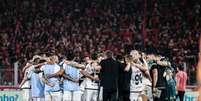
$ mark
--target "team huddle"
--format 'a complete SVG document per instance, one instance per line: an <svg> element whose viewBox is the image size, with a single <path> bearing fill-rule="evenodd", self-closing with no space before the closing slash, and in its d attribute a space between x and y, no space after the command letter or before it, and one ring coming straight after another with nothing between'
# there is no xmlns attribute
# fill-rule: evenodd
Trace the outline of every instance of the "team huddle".
<svg viewBox="0 0 201 101"><path fill-rule="evenodd" d="M112 52L109 50L103 53L94 53L90 56L86 56L83 62L76 61L75 56L73 52L68 52L65 59L61 59L58 55L54 53L43 53L39 55L35 55L32 59L28 61L26 65L23 69L24 74L24 78L19 86L23 91L23 101L175 101L176 97L176 83L174 79L174 70L171 65L171 64L166 58L159 55L153 54L147 54L136 50L132 50L129 55L122 56L120 55L114 56Z"/></svg>

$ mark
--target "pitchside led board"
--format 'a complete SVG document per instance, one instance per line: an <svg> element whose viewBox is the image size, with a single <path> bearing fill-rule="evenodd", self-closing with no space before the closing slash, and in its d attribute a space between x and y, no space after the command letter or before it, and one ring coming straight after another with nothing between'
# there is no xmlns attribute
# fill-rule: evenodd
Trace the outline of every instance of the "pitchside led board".
<svg viewBox="0 0 201 101"><path fill-rule="evenodd" d="M22 93L23 95L22 91L18 90L7 90L9 91L3 90L5 91L0 91L0 101L24 101L22 100L23 96ZM199 101L197 100L198 98L198 92L186 92L184 99L184 101ZM179 101L178 99L177 101Z"/></svg>
<svg viewBox="0 0 201 101"><path fill-rule="evenodd" d="M198 101L198 99L199 93L197 92L186 92L184 97L184 101ZM177 101L179 101L178 99Z"/></svg>
<svg viewBox="0 0 201 101"><path fill-rule="evenodd" d="M7 90L9 91L5 90L4 91L0 91L0 101L23 101L22 99L23 95L22 97L22 91L18 90Z"/></svg>

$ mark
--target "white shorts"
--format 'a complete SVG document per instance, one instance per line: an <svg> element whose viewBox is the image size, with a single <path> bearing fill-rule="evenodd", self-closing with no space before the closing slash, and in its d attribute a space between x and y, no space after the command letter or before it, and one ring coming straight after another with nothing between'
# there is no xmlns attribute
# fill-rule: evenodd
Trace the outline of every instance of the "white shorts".
<svg viewBox="0 0 201 101"><path fill-rule="evenodd" d="M30 101L31 99L31 95L30 97L31 93L31 89L24 89L22 90L23 92L23 101Z"/></svg>
<svg viewBox="0 0 201 101"><path fill-rule="evenodd" d="M84 100L83 98L82 101L97 101L98 94L99 92L99 96L98 101L103 101L103 95L102 97L103 93L103 87L100 87L100 91L96 90L91 90L87 89L89 90L85 89L84 95L83 93L84 98L83 96ZM89 99L93 99L94 100L89 100ZM97 95L96 96L96 94L97 94Z"/></svg>
<svg viewBox="0 0 201 101"><path fill-rule="evenodd" d="M45 92L45 101L62 101L61 92Z"/></svg>
<svg viewBox="0 0 201 101"><path fill-rule="evenodd" d="M130 101L142 101L142 98L139 96L142 95L142 90L141 92L139 91L140 92L136 91L137 92L131 91L130 94Z"/></svg>
<svg viewBox="0 0 201 101"><path fill-rule="evenodd" d="M78 91L64 91L63 97L63 101L82 101L81 98L81 97L83 93L84 92Z"/></svg>
<svg viewBox="0 0 201 101"><path fill-rule="evenodd" d="M32 101L45 101L45 98L32 98Z"/></svg>
<svg viewBox="0 0 201 101"><path fill-rule="evenodd" d="M86 96L85 94L86 100L87 101L97 101L98 93L98 89L93 89L87 88L85 89L86 91L85 92Z"/></svg>
<svg viewBox="0 0 201 101"><path fill-rule="evenodd" d="M84 92L86 85L86 80L84 80L80 85L80 90Z"/></svg>
<svg viewBox="0 0 201 101"><path fill-rule="evenodd" d="M146 85L145 88L142 93L143 95L148 96L146 97L150 100L148 101L153 101L152 88L151 86Z"/></svg>

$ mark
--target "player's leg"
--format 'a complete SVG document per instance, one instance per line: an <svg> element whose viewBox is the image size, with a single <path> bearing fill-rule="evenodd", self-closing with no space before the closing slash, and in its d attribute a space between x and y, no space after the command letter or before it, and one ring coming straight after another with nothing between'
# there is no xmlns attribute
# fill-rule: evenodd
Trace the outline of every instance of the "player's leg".
<svg viewBox="0 0 201 101"><path fill-rule="evenodd" d="M148 97L145 95L143 94L139 96L139 99L142 99L142 101L148 101Z"/></svg>
<svg viewBox="0 0 201 101"><path fill-rule="evenodd" d="M103 87L100 87L100 90L98 91L99 93L99 101L103 101Z"/></svg>
<svg viewBox="0 0 201 101"><path fill-rule="evenodd" d="M38 101L37 98L33 97L32 100L33 101Z"/></svg>
<svg viewBox="0 0 201 101"><path fill-rule="evenodd" d="M23 92L23 100L25 101L29 101L29 94L28 96L29 92L28 94L28 89L24 89L22 90Z"/></svg>
<svg viewBox="0 0 201 101"><path fill-rule="evenodd" d="M92 97L93 91L89 89L86 89L86 94L85 92L86 96L85 94L86 101L91 101Z"/></svg>
<svg viewBox="0 0 201 101"><path fill-rule="evenodd" d="M139 93L133 92L131 92L130 95L130 101L139 101Z"/></svg>
<svg viewBox="0 0 201 101"><path fill-rule="evenodd" d="M63 96L63 101L72 101L72 92L70 91L64 91Z"/></svg>
<svg viewBox="0 0 201 101"><path fill-rule="evenodd" d="M81 97L81 101L86 101L86 88L83 92L82 90Z"/></svg>
<svg viewBox="0 0 201 101"><path fill-rule="evenodd" d="M87 92L85 88L86 88L86 80L84 80L80 85L80 89L82 93L81 95L81 99L82 101L86 101L86 92Z"/></svg>
<svg viewBox="0 0 201 101"><path fill-rule="evenodd" d="M73 94L73 101L81 101L81 97L82 93L81 91L74 91Z"/></svg>
<svg viewBox="0 0 201 101"><path fill-rule="evenodd" d="M45 101L52 101L52 96L51 92L45 92Z"/></svg>
<svg viewBox="0 0 201 101"><path fill-rule="evenodd" d="M24 92L23 96L25 97L23 97L25 101L30 101L31 99L30 93L30 89L23 89L23 94Z"/></svg>
<svg viewBox="0 0 201 101"><path fill-rule="evenodd" d="M52 92L52 101L61 101L61 92Z"/></svg>
<svg viewBox="0 0 201 101"><path fill-rule="evenodd" d="M97 101L98 90L93 90L92 95L91 94L92 101Z"/></svg>
<svg viewBox="0 0 201 101"><path fill-rule="evenodd" d="M43 98L39 98L35 97L31 99L33 100L31 101L45 101L45 99Z"/></svg>
<svg viewBox="0 0 201 101"><path fill-rule="evenodd" d="M149 101L153 101L153 100L152 87L150 86L148 86L146 87L147 91L147 96Z"/></svg>
<svg viewBox="0 0 201 101"><path fill-rule="evenodd" d="M45 98L43 97L38 99L40 100L38 101L45 101Z"/></svg>
<svg viewBox="0 0 201 101"><path fill-rule="evenodd" d="M146 85L142 92L139 96L140 99L141 97L142 101L148 101L148 97L147 94L148 96L148 91Z"/></svg>

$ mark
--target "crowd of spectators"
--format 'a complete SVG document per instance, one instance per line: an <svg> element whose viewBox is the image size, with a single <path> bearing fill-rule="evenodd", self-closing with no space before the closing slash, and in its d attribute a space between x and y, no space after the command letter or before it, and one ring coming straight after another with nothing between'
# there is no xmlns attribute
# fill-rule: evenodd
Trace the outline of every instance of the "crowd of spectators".
<svg viewBox="0 0 201 101"><path fill-rule="evenodd" d="M15 2L10 0L1 0L0 5L0 68L12 68L14 62L18 61L21 68L34 54L41 52L46 52L49 50L55 50L61 58L69 50L73 50L76 54L79 60L95 51L103 51L108 49L112 50L117 54L125 54L130 49L136 49L149 52L151 51L168 57L177 64L182 64L183 62L187 62L188 69L195 72L195 68L197 59L198 47L198 40L201 29L200 6L201 4L199 0L142 0L15 0ZM143 32L143 24L145 25L145 32ZM4 77L8 77L9 73ZM145 4L147 5L145 10Z"/></svg>

